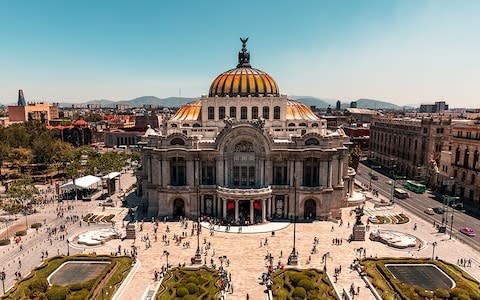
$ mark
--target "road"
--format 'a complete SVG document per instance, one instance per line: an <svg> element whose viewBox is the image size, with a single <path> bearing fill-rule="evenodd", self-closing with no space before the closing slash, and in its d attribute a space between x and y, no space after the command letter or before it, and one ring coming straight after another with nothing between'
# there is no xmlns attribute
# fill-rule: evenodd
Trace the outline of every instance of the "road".
<svg viewBox="0 0 480 300"><path fill-rule="evenodd" d="M460 211L449 208L449 210L445 215L448 220L447 232L449 235L450 231L451 219L452 211L454 211L453 232L453 237L464 242L476 250L480 252L480 220L466 214ZM442 222L442 215L437 214L433 215L428 215L424 213L425 208L442 207L442 203L436 200L434 194L427 190L424 194L416 194L410 191L410 198L404 199L395 198L394 200L396 204L415 214L421 218L433 224L434 220L438 224ZM360 163L357 172L356 179L367 186L371 183L373 189L377 190L380 194L391 200L392 194L392 186L386 182L392 179ZM459 232L461 227L472 227L478 235L474 237L469 237ZM378 180L370 180L369 172L372 172L378 176Z"/></svg>

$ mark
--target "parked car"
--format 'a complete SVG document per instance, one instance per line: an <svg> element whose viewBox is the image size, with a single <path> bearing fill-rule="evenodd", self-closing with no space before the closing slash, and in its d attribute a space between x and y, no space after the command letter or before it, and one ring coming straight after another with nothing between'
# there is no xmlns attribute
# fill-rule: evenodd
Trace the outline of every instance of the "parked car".
<svg viewBox="0 0 480 300"><path fill-rule="evenodd" d="M378 176L375 174L370 172L368 175L370 176L372 180L378 180Z"/></svg>
<svg viewBox="0 0 480 300"><path fill-rule="evenodd" d="M424 213L428 214L429 215L433 215L435 214L434 209L430 208L426 208L424 211Z"/></svg>
<svg viewBox="0 0 480 300"><path fill-rule="evenodd" d="M445 210L443 208L439 207L435 207L434 209L433 207L433 211L438 214L444 214Z"/></svg>
<svg viewBox="0 0 480 300"><path fill-rule="evenodd" d="M476 236L475 235L474 229L469 227L464 227L460 229L460 233L461 232L466 235L472 237Z"/></svg>

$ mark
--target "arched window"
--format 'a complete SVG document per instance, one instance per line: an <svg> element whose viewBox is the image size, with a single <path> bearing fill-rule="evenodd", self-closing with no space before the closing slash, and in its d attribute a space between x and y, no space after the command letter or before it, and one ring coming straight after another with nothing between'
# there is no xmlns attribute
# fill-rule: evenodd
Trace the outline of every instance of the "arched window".
<svg viewBox="0 0 480 300"><path fill-rule="evenodd" d="M179 157L177 158L172 158L170 161L170 184L173 186L181 186L186 185L186 163L184 159L185 158Z"/></svg>
<svg viewBox="0 0 480 300"><path fill-rule="evenodd" d="M275 106L274 109L274 118L275 120L279 120L281 115L281 113L280 115L281 110L280 106Z"/></svg>
<svg viewBox="0 0 480 300"><path fill-rule="evenodd" d="M173 128L177 128L177 124L171 124L172 129Z"/></svg>
<svg viewBox="0 0 480 300"><path fill-rule="evenodd" d="M455 160L455 164L458 164L460 159L460 149L458 146L456 149Z"/></svg>
<svg viewBox="0 0 480 300"><path fill-rule="evenodd" d="M189 124L185 123L186 124L182 124L182 127L189 127Z"/></svg>
<svg viewBox="0 0 480 300"><path fill-rule="evenodd" d="M196 123L191 126L195 128L196 128L200 127L200 124Z"/></svg>
<svg viewBox="0 0 480 300"><path fill-rule="evenodd" d="M318 126L318 124L317 123L313 123L312 126L312 128L317 128Z"/></svg>
<svg viewBox="0 0 480 300"><path fill-rule="evenodd" d="M295 127L295 124L294 123L290 123L289 122L288 127Z"/></svg>
<svg viewBox="0 0 480 300"><path fill-rule="evenodd" d="M302 127L307 127L306 123L300 123L299 126Z"/></svg>
<svg viewBox="0 0 480 300"><path fill-rule="evenodd" d="M463 162L464 168L468 168L469 154L469 150L468 147L465 151L464 156L464 160Z"/></svg>
<svg viewBox="0 0 480 300"><path fill-rule="evenodd" d="M175 138L171 140L170 144L173 145L185 145L185 141L183 139L179 138Z"/></svg>
<svg viewBox="0 0 480 300"><path fill-rule="evenodd" d="M314 138L309 138L311 139L308 139L305 141L305 145L319 145L319 141L318 140Z"/></svg>
<svg viewBox="0 0 480 300"><path fill-rule="evenodd" d="M257 106L253 106L252 109L252 119L258 119L258 108Z"/></svg>
<svg viewBox="0 0 480 300"><path fill-rule="evenodd" d="M268 120L269 118L269 108L268 106L264 106L263 109L263 118Z"/></svg>
<svg viewBox="0 0 480 300"><path fill-rule="evenodd" d="M479 158L479 151L477 150L474 151L473 159L473 163L472 167L475 171L477 167L478 166L476 166L478 162Z"/></svg>
<svg viewBox="0 0 480 300"><path fill-rule="evenodd" d="M219 113L218 111L219 117L220 121L221 120L225 119L225 108L224 106L220 106L219 109Z"/></svg>
<svg viewBox="0 0 480 300"><path fill-rule="evenodd" d="M242 106L241 109L241 120L246 120L247 118L247 108L246 106Z"/></svg>

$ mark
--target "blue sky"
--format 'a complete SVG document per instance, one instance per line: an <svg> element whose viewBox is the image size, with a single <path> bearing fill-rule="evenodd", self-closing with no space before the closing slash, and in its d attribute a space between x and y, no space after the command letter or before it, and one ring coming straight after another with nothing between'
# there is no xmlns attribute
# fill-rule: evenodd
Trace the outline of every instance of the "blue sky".
<svg viewBox="0 0 480 300"><path fill-rule="evenodd" d="M363 98L379 99L401 104L427 103L442 99L457 107L480 107L480 1L425 1L415 0L387 1L278 1L119 1L28 0L24 1L0 1L0 103L15 103L18 89L24 89L27 100L74 102L96 99L123 100L145 95L162 97L179 96L197 97L208 92L211 81L220 73L235 66L240 45L239 36L248 36L252 65L269 73L278 83L281 93L338 99L348 101Z"/></svg>

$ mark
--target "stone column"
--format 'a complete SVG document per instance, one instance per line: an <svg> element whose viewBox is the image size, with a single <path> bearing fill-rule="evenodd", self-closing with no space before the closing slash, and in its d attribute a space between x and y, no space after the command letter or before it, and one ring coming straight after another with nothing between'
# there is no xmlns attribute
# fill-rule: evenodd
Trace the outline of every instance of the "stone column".
<svg viewBox="0 0 480 300"><path fill-rule="evenodd" d="M218 160L216 160L216 183L220 186L224 186L224 181L223 183L224 176L223 172L224 170L224 166L223 168L224 162L223 158Z"/></svg>
<svg viewBox="0 0 480 300"><path fill-rule="evenodd" d="M271 159L269 159L265 161L265 173L264 184L265 186L270 185L271 185L273 181L272 174L273 174L272 163Z"/></svg>
<svg viewBox="0 0 480 300"><path fill-rule="evenodd" d="M266 199L262 199L262 222L266 222Z"/></svg>
<svg viewBox="0 0 480 300"><path fill-rule="evenodd" d="M274 196L270 196L268 199L268 218L271 218L272 216L272 197Z"/></svg>
<svg viewBox="0 0 480 300"><path fill-rule="evenodd" d="M213 196L213 216L216 217L218 216L217 209L218 211L218 199L216 194L214 195Z"/></svg>
<svg viewBox="0 0 480 300"><path fill-rule="evenodd" d="M254 200L250 200L250 224L254 224Z"/></svg>
<svg viewBox="0 0 480 300"><path fill-rule="evenodd" d="M339 159L339 163L338 161L339 167L339 185L343 185L344 181L343 183L343 157L340 156Z"/></svg>
<svg viewBox="0 0 480 300"><path fill-rule="evenodd" d="M165 187L170 184L170 161L166 159L162 161L162 168L161 173L162 171L162 186Z"/></svg>
<svg viewBox="0 0 480 300"><path fill-rule="evenodd" d="M222 218L226 218L227 214L227 200L222 198L221 197L221 202L223 206L223 213Z"/></svg>
<svg viewBox="0 0 480 300"><path fill-rule="evenodd" d="M195 161L191 159L190 159L186 161L186 174L187 180L186 184L189 186L194 187L195 183L194 180L196 179L195 176L197 174L195 167Z"/></svg>
<svg viewBox="0 0 480 300"><path fill-rule="evenodd" d="M327 186L328 188L332 188L332 177L333 173L332 168L332 161L330 158L328 161L328 172L327 177L328 175L327 182Z"/></svg>
<svg viewBox="0 0 480 300"><path fill-rule="evenodd" d="M235 200L235 216L234 218L235 222L238 221L239 217L239 200Z"/></svg>

